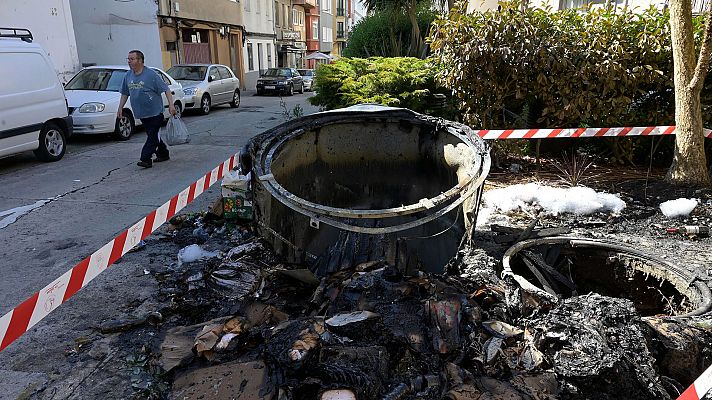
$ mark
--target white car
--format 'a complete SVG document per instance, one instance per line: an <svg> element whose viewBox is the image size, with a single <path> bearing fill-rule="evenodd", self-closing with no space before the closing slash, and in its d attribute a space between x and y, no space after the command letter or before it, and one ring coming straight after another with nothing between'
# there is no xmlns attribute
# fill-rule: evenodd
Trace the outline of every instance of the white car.
<svg viewBox="0 0 712 400"><path fill-rule="evenodd" d="M65 91L70 114L73 118L74 133L81 134L96 134L113 133L118 140L128 140L133 133L136 126L141 124L139 120L134 118L129 98L124 107L123 116L120 120L116 118L121 95L120 91L121 85L129 67L120 66L98 66L86 67L76 74L65 86ZM161 77L171 90L175 107L178 113L182 112L184 106L182 86L161 69L151 67ZM164 113L166 119L170 116L166 97L163 93Z"/></svg>

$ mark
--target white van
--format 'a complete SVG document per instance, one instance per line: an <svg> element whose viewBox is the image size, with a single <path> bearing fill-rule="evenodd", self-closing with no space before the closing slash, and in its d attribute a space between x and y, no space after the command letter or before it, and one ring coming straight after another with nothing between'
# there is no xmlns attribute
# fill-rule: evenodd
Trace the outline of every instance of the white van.
<svg viewBox="0 0 712 400"><path fill-rule="evenodd" d="M0 92L0 158L32 149L39 159L46 161L56 161L62 158L66 150L67 139L72 135L72 120L69 115L63 87L48 56L41 46L32 42L32 33L26 29L0 27Z"/></svg>

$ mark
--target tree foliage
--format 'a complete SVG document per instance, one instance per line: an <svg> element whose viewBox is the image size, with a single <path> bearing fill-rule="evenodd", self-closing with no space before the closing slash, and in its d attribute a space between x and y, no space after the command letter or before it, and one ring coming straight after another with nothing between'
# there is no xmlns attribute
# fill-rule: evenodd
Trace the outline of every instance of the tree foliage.
<svg viewBox="0 0 712 400"><path fill-rule="evenodd" d="M385 57L399 57L408 55L408 51L411 47L411 26L410 19L400 10L386 9L374 11L357 23L349 34L347 45L343 52L345 57L359 57L363 58L376 56ZM420 32L427 32L436 16L427 4L421 4L417 11L417 18Z"/></svg>
<svg viewBox="0 0 712 400"><path fill-rule="evenodd" d="M427 112L429 101L436 90L434 69L430 62L416 58L384 58L380 57L364 58L348 58L344 57L331 64L327 64L319 66L314 83L317 94L309 99L310 103L328 110L364 103L374 103L390 106L407 108L420 112Z"/></svg>
<svg viewBox="0 0 712 400"><path fill-rule="evenodd" d="M669 13L652 8L638 14L597 9L582 13L576 10L555 11L527 8L517 1L501 2L498 10L466 14L463 4L455 7L445 19L436 20L430 37L432 56L438 66L437 81L454 92L461 107L464 119L470 126L483 128L612 126L657 125L674 125L674 102ZM701 19L694 20L697 42L702 36ZM707 123L712 118L707 112Z"/></svg>

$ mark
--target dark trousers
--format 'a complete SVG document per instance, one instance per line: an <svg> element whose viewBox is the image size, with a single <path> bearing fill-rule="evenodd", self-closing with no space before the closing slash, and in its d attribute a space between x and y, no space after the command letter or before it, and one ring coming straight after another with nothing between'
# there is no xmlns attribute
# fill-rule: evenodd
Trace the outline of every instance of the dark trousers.
<svg viewBox="0 0 712 400"><path fill-rule="evenodd" d="M164 118L163 114L159 114L159 115L152 117L140 119L143 125L147 135L146 141L142 149L140 160L146 162L151 162L154 152L158 158L166 158L170 155L166 145L159 137L159 131Z"/></svg>

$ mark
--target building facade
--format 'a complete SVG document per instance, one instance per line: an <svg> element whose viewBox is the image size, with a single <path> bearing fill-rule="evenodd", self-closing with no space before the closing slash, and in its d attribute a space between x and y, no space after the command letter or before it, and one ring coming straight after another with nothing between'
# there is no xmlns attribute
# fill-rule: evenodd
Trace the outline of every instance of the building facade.
<svg viewBox="0 0 712 400"><path fill-rule="evenodd" d="M213 0L206 2L199 0L158 0L158 17L162 63L165 68L181 63L217 63L229 66L239 78L241 82L245 82L245 71L243 59L243 34L244 26L242 8L236 0Z"/></svg>
<svg viewBox="0 0 712 400"><path fill-rule="evenodd" d="M29 29L32 33L35 42L40 44L48 54L61 81L65 83L81 68L74 28L72 22L73 18L69 0L25 0L23 1L0 1L0 26Z"/></svg>
<svg viewBox="0 0 712 400"><path fill-rule="evenodd" d="M153 0L138 0L131 2L118 2L111 0L69 0L72 8L73 24L76 37L79 59L82 66L99 65L125 65L127 53L135 48L144 52L146 65L163 67L158 24L156 17L158 7Z"/></svg>
<svg viewBox="0 0 712 400"><path fill-rule="evenodd" d="M324 54L331 55L333 48L334 35L333 33L335 0L320 0L320 38L319 51ZM310 68L315 68L317 61L311 61Z"/></svg>
<svg viewBox="0 0 712 400"><path fill-rule="evenodd" d="M242 82L244 87L248 89L255 89L257 80L263 70L277 66L275 22L276 15L275 8L277 3L272 0L241 0L243 11L243 16L245 25L245 39L243 59L245 63L245 78Z"/></svg>

